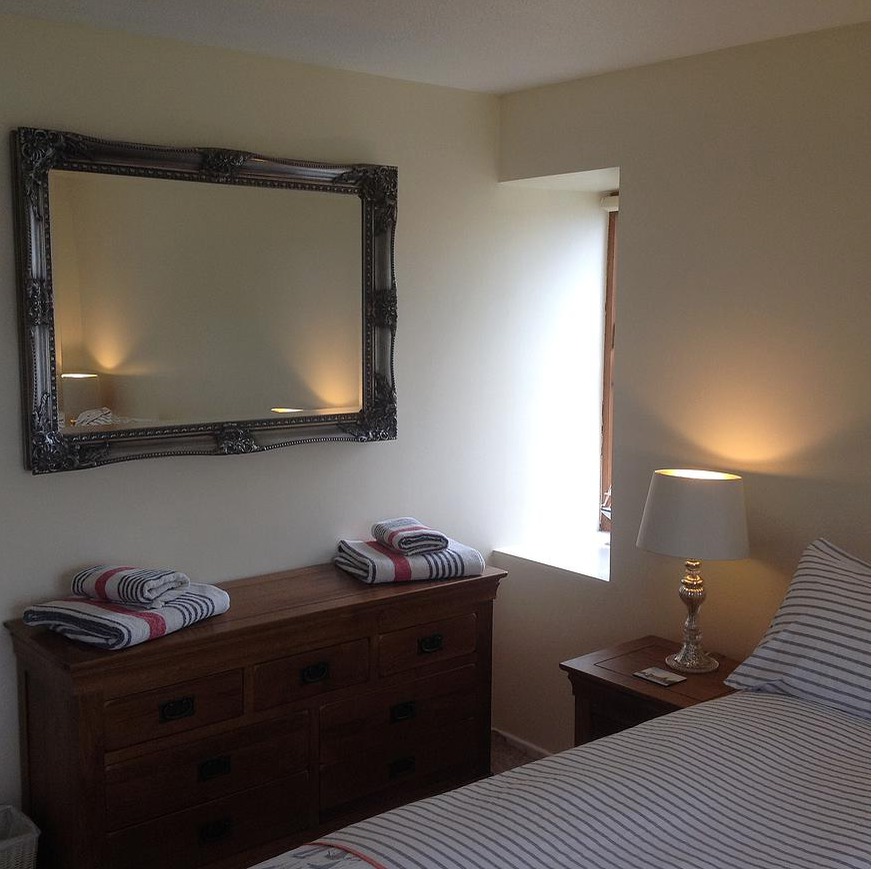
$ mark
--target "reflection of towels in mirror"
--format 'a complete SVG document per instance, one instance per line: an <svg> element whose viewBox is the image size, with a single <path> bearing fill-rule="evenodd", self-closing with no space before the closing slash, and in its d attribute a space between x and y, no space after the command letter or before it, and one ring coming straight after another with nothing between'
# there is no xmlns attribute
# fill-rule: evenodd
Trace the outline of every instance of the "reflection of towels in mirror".
<svg viewBox="0 0 874 869"><path fill-rule="evenodd" d="M109 425L113 423L113 416L111 410L105 407L83 410L73 421L73 426Z"/></svg>
<svg viewBox="0 0 874 869"><path fill-rule="evenodd" d="M126 417L114 414L108 407L100 407L82 411L72 422L74 427L109 425L122 425L140 427L145 427L158 424L156 420Z"/></svg>

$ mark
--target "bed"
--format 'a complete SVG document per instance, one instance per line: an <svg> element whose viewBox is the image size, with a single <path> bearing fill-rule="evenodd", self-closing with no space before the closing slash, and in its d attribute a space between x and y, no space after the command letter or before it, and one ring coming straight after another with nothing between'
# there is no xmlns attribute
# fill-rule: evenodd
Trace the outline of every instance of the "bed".
<svg viewBox="0 0 874 869"><path fill-rule="evenodd" d="M729 680L738 693L650 721L637 727L453 791L370 818L258 865L258 869L541 869L564 867L615 869L860 869L870 864L870 566L819 539L806 549L786 596L762 642Z"/></svg>

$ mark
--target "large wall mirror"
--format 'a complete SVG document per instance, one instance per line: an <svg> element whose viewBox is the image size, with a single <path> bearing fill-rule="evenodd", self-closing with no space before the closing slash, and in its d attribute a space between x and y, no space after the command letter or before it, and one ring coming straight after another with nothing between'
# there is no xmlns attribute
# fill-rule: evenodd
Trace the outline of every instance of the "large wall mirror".
<svg viewBox="0 0 874 869"><path fill-rule="evenodd" d="M364 164L342 166L277 159L227 149L154 146L109 141L67 132L22 128L12 133L27 463L35 473L85 468L129 459L168 455L251 453L302 442L387 440L397 435L393 359L397 314L393 259L398 177L393 167Z"/></svg>

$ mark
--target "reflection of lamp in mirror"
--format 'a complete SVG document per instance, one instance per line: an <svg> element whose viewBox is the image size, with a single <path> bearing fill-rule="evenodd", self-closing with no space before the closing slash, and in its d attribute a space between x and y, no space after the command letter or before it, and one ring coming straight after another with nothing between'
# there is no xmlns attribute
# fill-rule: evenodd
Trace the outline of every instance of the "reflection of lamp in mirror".
<svg viewBox="0 0 874 869"><path fill-rule="evenodd" d="M100 379L97 373L75 372L61 374L63 416L68 423L74 424L77 418L83 411L101 407Z"/></svg>
<svg viewBox="0 0 874 869"><path fill-rule="evenodd" d="M742 478L736 475L713 471L668 469L654 471L645 505L637 542L638 547L661 554L685 558L685 575L681 582L679 593L688 610L683 632L683 644L681 650L665 660L670 667L681 672L707 672L717 669L718 662L702 650L697 612L705 597L704 583L699 574L700 558L711 560L735 560L748 556L748 539Z"/></svg>
<svg viewBox="0 0 874 869"><path fill-rule="evenodd" d="M277 414L290 414L302 412L301 408L284 407L278 406L270 408L271 412Z"/></svg>

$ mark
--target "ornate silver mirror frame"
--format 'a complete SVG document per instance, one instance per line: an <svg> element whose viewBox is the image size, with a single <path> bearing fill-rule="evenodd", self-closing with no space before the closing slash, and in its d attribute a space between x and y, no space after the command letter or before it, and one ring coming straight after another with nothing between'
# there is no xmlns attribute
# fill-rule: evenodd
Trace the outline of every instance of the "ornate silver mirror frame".
<svg viewBox="0 0 874 869"><path fill-rule="evenodd" d="M272 158L246 152L213 148L180 148L117 142L48 129L20 128L12 132L12 160L15 208L16 266L19 295L26 464L35 474L88 468L132 459L178 455L223 455L260 452L303 442L388 440L396 438L396 398L393 359L397 317L394 246L397 205L397 170L393 167L367 164L333 165ZM361 198L362 252L362 398L360 411L280 418L252 419L133 428L73 431L59 424L48 174L51 169L232 185L340 193Z"/></svg>

